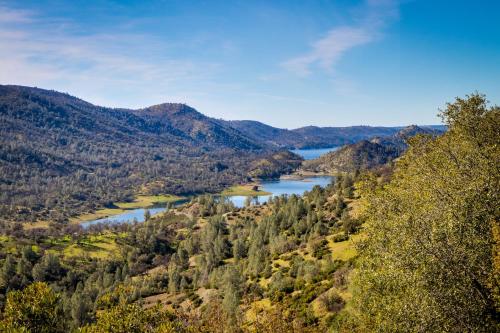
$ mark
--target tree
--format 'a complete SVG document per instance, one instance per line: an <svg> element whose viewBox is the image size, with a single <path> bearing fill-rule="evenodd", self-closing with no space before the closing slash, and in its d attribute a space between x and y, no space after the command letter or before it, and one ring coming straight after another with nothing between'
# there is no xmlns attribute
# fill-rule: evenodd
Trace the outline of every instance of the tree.
<svg viewBox="0 0 500 333"><path fill-rule="evenodd" d="M71 307L71 317L73 321L74 328L82 326L87 323L91 321L92 317L92 303L88 296L84 295L80 291L76 291L72 296L70 301Z"/></svg>
<svg viewBox="0 0 500 333"><path fill-rule="evenodd" d="M127 304L121 301L117 306L101 311L97 314L97 321L95 324L84 326L80 332L89 333L140 333L153 332L164 333L185 332L182 326L175 319L172 315L162 310L159 306L147 309L143 309L139 304Z"/></svg>
<svg viewBox="0 0 500 333"><path fill-rule="evenodd" d="M11 255L7 255L6 257L0 273L0 286L3 288L9 288L11 284L11 280L15 277L16 273L16 265L14 260Z"/></svg>
<svg viewBox="0 0 500 333"><path fill-rule="evenodd" d="M144 221L147 221L151 218L151 214L149 209L145 209L144 214Z"/></svg>
<svg viewBox="0 0 500 333"><path fill-rule="evenodd" d="M59 305L60 298L46 283L40 282L36 282L21 291L12 291L8 293L2 322L0 327L7 331L49 332L65 332L62 308Z"/></svg>
<svg viewBox="0 0 500 333"><path fill-rule="evenodd" d="M245 243L244 241L240 239L236 239L233 244L233 258L234 256L235 260L239 260L243 258L246 254L246 250Z"/></svg>
<svg viewBox="0 0 500 333"><path fill-rule="evenodd" d="M251 196L247 196L244 201L244 206L246 207L250 207L252 204L253 198Z"/></svg>
<svg viewBox="0 0 500 333"><path fill-rule="evenodd" d="M241 286L242 282L240 273L235 267L231 266L226 268L223 278L223 296L222 307L226 313L231 324L235 325L237 321L237 316L239 313L239 308L241 296Z"/></svg>
<svg viewBox="0 0 500 333"><path fill-rule="evenodd" d="M399 332L498 331L500 314L495 299L495 291L499 290L498 272L493 265L494 242L492 229L496 228L500 222L499 210L500 176L500 107L488 107L484 96L476 94L464 99L458 99L441 114L449 130L442 137L419 136L410 141L410 148L398 163L392 181L386 186L364 194L368 197L368 206L365 212L367 239L360 248L360 269L354 280L353 300L355 320L362 328L383 332Z"/></svg>
<svg viewBox="0 0 500 333"><path fill-rule="evenodd" d="M47 282L59 280L65 272L63 268L60 263L59 257L51 253L46 253L43 257L38 263L34 265L32 273L33 277L36 281L47 281Z"/></svg>

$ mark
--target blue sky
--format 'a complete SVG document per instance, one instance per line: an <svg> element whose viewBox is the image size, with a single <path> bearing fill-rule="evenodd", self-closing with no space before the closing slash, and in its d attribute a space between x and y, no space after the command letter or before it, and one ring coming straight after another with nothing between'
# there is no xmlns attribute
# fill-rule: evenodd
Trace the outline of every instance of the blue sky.
<svg viewBox="0 0 500 333"><path fill-rule="evenodd" d="M347 1L322 0L244 1L66 1L44 0L0 1L0 83L35 86L67 92L99 105L137 108L165 102L184 102L210 116L228 119L254 119L279 127L292 128L309 125L327 126L433 124L439 123L436 113L455 97L478 91L486 94L491 103L500 104L500 25L498 21L500 1L405 1L383 0Z"/></svg>

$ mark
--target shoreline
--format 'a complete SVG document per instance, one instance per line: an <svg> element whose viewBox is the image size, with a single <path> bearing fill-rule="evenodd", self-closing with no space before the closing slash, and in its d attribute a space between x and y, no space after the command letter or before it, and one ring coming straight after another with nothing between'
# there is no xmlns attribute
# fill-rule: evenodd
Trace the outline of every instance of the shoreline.
<svg viewBox="0 0 500 333"><path fill-rule="evenodd" d="M144 208L153 208L155 205L172 203L187 199L184 197L168 194L162 195L139 195L131 202L122 202L114 203L114 208L103 208L91 213L82 214L76 217L69 219L70 224L79 224L90 221L105 218L112 216L121 214L131 210Z"/></svg>

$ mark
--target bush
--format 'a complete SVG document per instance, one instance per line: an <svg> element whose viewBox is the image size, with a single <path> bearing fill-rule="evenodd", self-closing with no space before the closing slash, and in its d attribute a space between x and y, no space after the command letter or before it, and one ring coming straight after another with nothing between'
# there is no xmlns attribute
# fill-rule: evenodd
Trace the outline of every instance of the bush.
<svg viewBox="0 0 500 333"><path fill-rule="evenodd" d="M345 241L349 239L349 235L344 233L340 233L342 234L337 234L333 237L333 241L336 242L341 242Z"/></svg>
<svg viewBox="0 0 500 333"><path fill-rule="evenodd" d="M345 302L341 296L336 292L327 292L319 297L319 300L324 307L330 312L332 312L336 313L343 309L344 305L345 307Z"/></svg>

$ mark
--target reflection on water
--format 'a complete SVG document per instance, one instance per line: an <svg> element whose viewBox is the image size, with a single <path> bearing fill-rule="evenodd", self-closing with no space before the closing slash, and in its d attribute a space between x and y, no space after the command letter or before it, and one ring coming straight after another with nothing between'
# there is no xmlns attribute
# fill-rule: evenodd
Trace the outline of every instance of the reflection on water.
<svg viewBox="0 0 500 333"><path fill-rule="evenodd" d="M301 195L306 191L310 191L314 186L318 185L322 187L326 186L331 182L332 178L331 176L321 176L317 177L307 177L303 179L282 179L270 181L261 181L261 187L262 191L269 192L273 195L263 196L251 197L251 204L261 204L268 201L272 196L289 195L295 194L297 195ZM227 198L237 207L244 207L248 197L246 196L231 196Z"/></svg>
<svg viewBox="0 0 500 333"><path fill-rule="evenodd" d="M140 208L136 209L132 209L120 214L115 215L90 221L82 222L81 226L85 228L91 225L102 223L117 224L126 222L130 223L137 222L144 222L145 218L145 214L146 208ZM168 208L165 207L153 207L148 209L151 215L152 216L164 211Z"/></svg>
<svg viewBox="0 0 500 333"><path fill-rule="evenodd" d="M309 191L316 185L323 187L327 186L332 180L332 176L321 176L317 177L307 177L303 179L283 179L268 181L261 181L261 190L272 194L273 195L251 197L243 196L234 196L226 197L237 207L244 207L248 199L250 204L261 204L268 201L272 196L289 195L295 194L302 195L305 191ZM118 224L123 223L144 222L146 208L130 209L123 213L103 218L90 221L82 222L81 226L85 228L91 225L102 223ZM164 206L156 206L148 209L152 216L165 211L167 208ZM178 204L185 203L185 200L175 203Z"/></svg>

